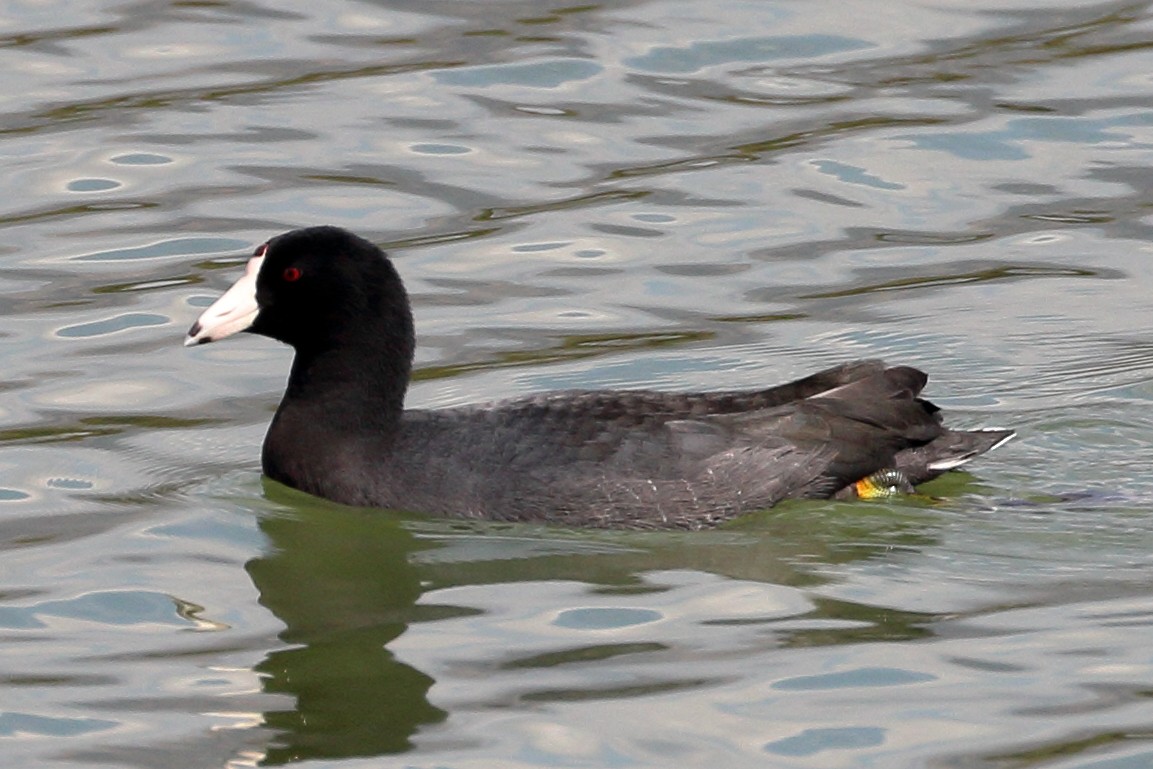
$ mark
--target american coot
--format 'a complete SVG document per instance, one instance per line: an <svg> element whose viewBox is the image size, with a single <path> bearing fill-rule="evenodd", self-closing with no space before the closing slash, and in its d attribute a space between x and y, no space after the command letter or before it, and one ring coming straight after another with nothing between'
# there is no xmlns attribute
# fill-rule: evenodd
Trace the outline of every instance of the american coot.
<svg viewBox="0 0 1153 769"><path fill-rule="evenodd" d="M848 363L765 390L670 393L650 391L562 391L444 410L404 410L415 342L410 305L400 277L386 255L372 243L336 227L313 227L282 234L256 249L242 277L204 313L189 331L185 345L203 344L244 330L277 339L296 348L287 388L266 437L261 458L266 475L289 486L341 503L479 519L545 521L572 525L701 528L791 498L843 495L922 483L997 446L1014 436L1011 430L952 431L942 426L938 408L918 396L928 378L918 369L865 360Z"/></svg>

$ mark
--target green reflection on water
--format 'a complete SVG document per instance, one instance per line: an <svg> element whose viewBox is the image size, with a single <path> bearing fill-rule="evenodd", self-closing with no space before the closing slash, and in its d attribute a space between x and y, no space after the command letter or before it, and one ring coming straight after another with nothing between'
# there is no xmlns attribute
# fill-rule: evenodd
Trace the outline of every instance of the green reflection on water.
<svg viewBox="0 0 1153 769"><path fill-rule="evenodd" d="M1053 765L1053 760L1086 754L1095 755L1103 748L1111 746L1117 747L1132 741L1147 743L1153 735L1148 729L1137 729L1132 731L1106 730L1093 733L1088 736L1050 742L1029 750L990 756L985 759L989 764L1006 769L1023 769ZM1110 760L1104 758L1100 761L1081 765L1089 769L1141 769L1150 766L1150 754L1146 754Z"/></svg>
<svg viewBox="0 0 1153 769"><path fill-rule="evenodd" d="M394 655L387 647L413 624L477 615L478 608L419 599L428 592L458 586L575 581L597 594L661 593L647 575L668 571L690 571L778 585L816 585L823 581L806 564L867 560L889 554L895 541L909 549L936 544L934 519L916 508L850 503L793 504L775 519L772 511L752 517L741 527L704 532L585 531L516 524L420 518L389 511L357 509L329 503L265 480L265 492L274 508L258 520L269 545L245 566L264 604L284 625L281 648L272 649L257 666L266 692L291 696L294 706L263 714L266 725L276 733L264 763L276 765L299 761L390 755L410 750L417 731L445 720L448 714L428 699L435 678ZM775 618L764 619L765 630L782 643L795 646L915 639L931 634L932 616L817 598L811 611L790 619L842 627L832 630L774 629ZM468 663L493 672L578 665L642 663L652 655L683 653L658 640L588 644L577 629L566 647L544 652L507 648L507 654ZM587 687L546 686L517 693L519 702L557 702L630 698L697 689L719 682L688 667L680 675L643 677L625 684L590 683Z"/></svg>
<svg viewBox="0 0 1153 769"><path fill-rule="evenodd" d="M629 350L651 349L709 340L715 336L713 332L697 331L693 332L667 332L572 335L563 337L558 345L536 350L507 352L487 361L471 363L423 367L413 372L412 381L419 381L452 377L479 370L489 370L577 360Z"/></svg>
<svg viewBox="0 0 1153 769"><path fill-rule="evenodd" d="M1042 267L1018 265L1005 265L970 271L927 276L917 276L895 279L847 289L803 295L797 298L804 299L835 298L875 293L930 287L986 282L1028 277L1099 277L1098 271L1086 268L1054 267Z"/></svg>
<svg viewBox="0 0 1153 769"><path fill-rule="evenodd" d="M478 221L492 221L530 215L599 205L621 201L633 201L643 199L652 193L646 190L607 190L560 200L532 205L487 208L473 218Z"/></svg>
<svg viewBox="0 0 1153 769"><path fill-rule="evenodd" d="M170 429L191 428L220 423L222 420L210 418L181 418L159 415L104 415L80 418L65 424L50 426L39 425L0 430L0 444L22 445L76 441L94 437L115 435L125 432L127 428L156 429Z"/></svg>
<svg viewBox="0 0 1153 769"><path fill-rule="evenodd" d="M274 765L303 760L393 754L411 748L410 737L420 725L442 721L447 715L426 700L432 678L396 659L385 645L405 631L422 588L419 577L410 560L414 553L437 545L415 539L393 516L356 514L290 493L302 515L265 517L259 524L272 545L268 553L245 565L264 605L286 624L280 638L292 646L271 651L256 668L262 676L266 692L289 694L296 700L293 709L264 713L266 726L279 732L264 761Z"/></svg>
<svg viewBox="0 0 1153 769"><path fill-rule="evenodd" d="M531 655L511 660L501 666L507 669L532 668L549 668L569 664L576 664L602 661L629 655L666 651L669 647L660 642L636 642L634 643L606 644L576 647L555 652Z"/></svg>

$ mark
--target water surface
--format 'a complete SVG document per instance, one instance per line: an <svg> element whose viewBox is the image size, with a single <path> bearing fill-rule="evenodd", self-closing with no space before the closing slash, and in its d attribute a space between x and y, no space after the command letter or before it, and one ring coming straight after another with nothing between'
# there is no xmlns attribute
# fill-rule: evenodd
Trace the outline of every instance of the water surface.
<svg viewBox="0 0 1153 769"><path fill-rule="evenodd" d="M621 767L866 767L1135 769L1153 764L1153 522L1153 369L1149 167L1153 165L1153 12L1148 3L1018 2L632 2L556 5L492 2L260 3L11 4L0 17L0 56L10 83L0 122L0 165L9 184L0 209L0 387L0 764L19 766ZM1021 437L982 462L934 483L923 498L881 504L791 503L712 532L636 534L455 523L336 507L260 480L258 447L288 371L288 351L260 337L184 350L179 340L196 315L235 278L252 248L282 230L320 222L347 226L391 249L414 297L420 340L411 405L434 408L559 387L750 388L859 356L911 363L931 372L930 394L958 426L1014 425Z"/></svg>

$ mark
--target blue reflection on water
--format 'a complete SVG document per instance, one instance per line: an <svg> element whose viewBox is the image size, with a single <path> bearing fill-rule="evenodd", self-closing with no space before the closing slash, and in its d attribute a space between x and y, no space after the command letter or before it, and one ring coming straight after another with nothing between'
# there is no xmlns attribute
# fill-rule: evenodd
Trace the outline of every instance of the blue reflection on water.
<svg viewBox="0 0 1153 769"><path fill-rule="evenodd" d="M780 755L797 756L807 756L833 749L845 749L875 747L884 744L885 729L873 727L845 727L841 728L825 728L807 729L796 735L770 743L765 746L765 751Z"/></svg>
<svg viewBox="0 0 1153 769"><path fill-rule="evenodd" d="M25 713L11 712L0 712L0 736L9 737L20 735L72 736L111 729L117 726L117 722L102 719L88 718L71 718L49 717Z"/></svg>
<svg viewBox="0 0 1153 769"><path fill-rule="evenodd" d="M566 610L560 613L552 624L561 627L581 629L608 629L628 627L658 621L664 617L660 612L648 609L614 608L587 608Z"/></svg>
<svg viewBox="0 0 1153 769"><path fill-rule="evenodd" d="M863 687L895 686L935 681L937 676L895 668L875 667L867 667L827 674L796 677L782 680L773 684L773 689L794 690L815 690Z"/></svg>
<svg viewBox="0 0 1153 769"><path fill-rule="evenodd" d="M11 629L23 629L46 627L41 618L49 616L89 621L108 625L123 626L152 623L187 626L189 621L179 615L176 601L166 594L150 591L101 591L85 594L72 599L48 601L24 607L0 607L0 627Z"/></svg>
<svg viewBox="0 0 1153 769"><path fill-rule="evenodd" d="M75 338L101 336L132 328L145 327L163 325L169 322L169 318L163 315L148 313L127 313L110 318L92 322L63 327L56 332L59 337Z"/></svg>

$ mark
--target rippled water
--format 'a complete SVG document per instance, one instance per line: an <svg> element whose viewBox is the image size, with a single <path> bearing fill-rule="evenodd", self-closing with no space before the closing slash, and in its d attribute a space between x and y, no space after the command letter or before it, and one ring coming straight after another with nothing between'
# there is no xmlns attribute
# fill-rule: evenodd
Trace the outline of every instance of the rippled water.
<svg viewBox="0 0 1153 769"><path fill-rule="evenodd" d="M0 204L0 385L0 765L212 767L257 765L456 767L867 767L1131 769L1153 765L1153 416L1153 231L1153 11L1148 3L660 1L557 6L522 2L259 3L9 3L0 13L0 63L7 74L0 143L7 193ZM411 404L436 407L555 387L755 387L849 358L878 355L931 371L931 395L960 426L1015 425L1021 437L982 462L898 504L795 503L701 534L588 533L515 526L469 526L331 506L259 479L259 444L287 373L288 351L260 337L183 350L181 334L270 234L315 222L344 225L391 248L414 296L421 339Z"/></svg>

